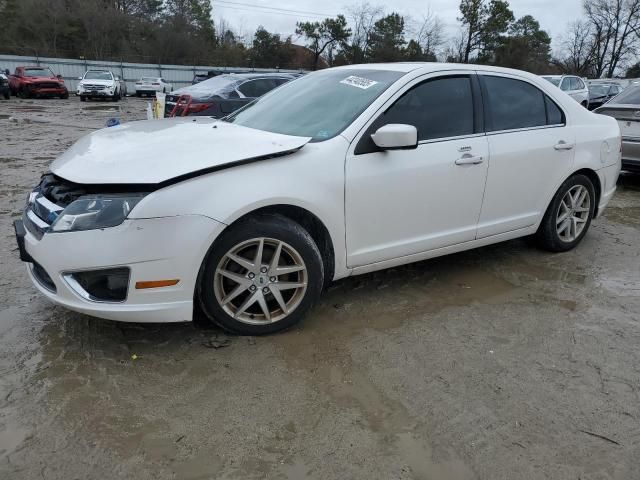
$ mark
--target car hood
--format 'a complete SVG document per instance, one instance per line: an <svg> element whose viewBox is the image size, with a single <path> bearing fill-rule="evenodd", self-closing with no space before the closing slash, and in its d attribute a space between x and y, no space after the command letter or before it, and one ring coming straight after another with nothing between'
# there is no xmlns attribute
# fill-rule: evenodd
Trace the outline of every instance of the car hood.
<svg viewBox="0 0 640 480"><path fill-rule="evenodd" d="M312 139L305 137L296 137L247 128L206 117L190 117L133 122L100 130L83 137L61 156L51 164L52 173L71 182L82 184L136 184L155 185L178 180L186 177L293 152L301 148Z"/></svg>
<svg viewBox="0 0 640 480"><path fill-rule="evenodd" d="M94 80L90 79L84 79L79 82L80 85L88 85L86 84L95 85L100 85L109 86L114 84L114 80L104 80L98 79Z"/></svg>
<svg viewBox="0 0 640 480"><path fill-rule="evenodd" d="M35 77L23 77L25 81L30 82L61 82L59 81L61 80L56 77L46 76L39 76Z"/></svg>

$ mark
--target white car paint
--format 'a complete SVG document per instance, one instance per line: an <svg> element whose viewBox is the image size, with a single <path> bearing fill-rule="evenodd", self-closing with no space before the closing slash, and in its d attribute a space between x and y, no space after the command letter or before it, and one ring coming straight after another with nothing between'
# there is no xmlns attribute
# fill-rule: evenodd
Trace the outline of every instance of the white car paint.
<svg viewBox="0 0 640 480"><path fill-rule="evenodd" d="M574 75L546 75L542 77L551 82L556 82L558 87L583 106L588 107L589 101L589 92L587 84L582 78Z"/></svg>
<svg viewBox="0 0 640 480"><path fill-rule="evenodd" d="M93 70L89 70L81 77L79 77L79 82L76 88L76 94L79 96L97 96L112 97L117 94L123 97L126 93L125 89L119 77L109 70L97 69ZM97 72L101 72L106 73L109 78L100 79L96 78L86 78Z"/></svg>
<svg viewBox="0 0 640 480"><path fill-rule="evenodd" d="M166 119L159 122L133 122L97 131L82 138L51 164L51 172L74 183L95 183L98 178L101 184L114 184L129 183L132 178L139 184L155 184L187 174L261 156L266 156L299 149L311 139L276 134L216 121L208 117ZM210 142L215 145L215 155L202 155L202 146ZM126 169L122 167L122 158L132 158ZM183 138L189 141L177 142L175 138ZM167 163L167 158L181 159ZM251 138L250 143L245 140Z"/></svg>
<svg viewBox="0 0 640 480"><path fill-rule="evenodd" d="M169 93L173 91L173 85L167 82L163 78L157 77L142 77L135 85L136 95L147 94L153 92L165 93Z"/></svg>
<svg viewBox="0 0 640 480"><path fill-rule="evenodd" d="M523 72L492 67L464 65L404 63L339 67L347 75L358 68L400 71L405 74L380 95L337 136L323 141L259 131L220 122L198 119L137 122L86 136L51 166L53 173L67 180L84 184L161 184L138 203L121 226L80 232L45 233L40 240L28 231L25 239L27 252L50 273L58 289L53 295L33 277L35 286L56 303L78 311L110 319L145 322L191 320L194 290L200 266L209 247L225 228L244 215L264 206L285 205L301 207L317 217L328 230L335 256L333 279L359 274L533 234L558 187L573 173L585 169L599 176L600 214L614 193L620 168L620 130L614 119L589 112L542 78ZM385 151L356 156L353 149L375 118L415 83L454 73L494 75L516 78L539 88L563 109L567 125L497 132L421 142L417 149ZM144 291L132 290L126 301L120 304L98 303L82 299L60 278L63 271L130 265L132 282L162 278L181 278L177 286ZM262 160L243 162L258 156Z"/></svg>

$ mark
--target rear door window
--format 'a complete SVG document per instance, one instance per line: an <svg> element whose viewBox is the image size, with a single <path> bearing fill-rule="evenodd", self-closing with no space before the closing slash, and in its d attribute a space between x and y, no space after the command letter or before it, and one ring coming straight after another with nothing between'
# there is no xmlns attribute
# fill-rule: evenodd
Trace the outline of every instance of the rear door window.
<svg viewBox="0 0 640 480"><path fill-rule="evenodd" d="M276 87L275 82L269 79L259 79L255 80L252 80L242 84L238 89L241 93L247 97L252 98L260 97L269 91Z"/></svg>
<svg viewBox="0 0 640 480"><path fill-rule="evenodd" d="M487 131L492 132L517 129L530 128L564 123L564 116L560 108L539 89L528 82L510 78L484 75L482 79Z"/></svg>

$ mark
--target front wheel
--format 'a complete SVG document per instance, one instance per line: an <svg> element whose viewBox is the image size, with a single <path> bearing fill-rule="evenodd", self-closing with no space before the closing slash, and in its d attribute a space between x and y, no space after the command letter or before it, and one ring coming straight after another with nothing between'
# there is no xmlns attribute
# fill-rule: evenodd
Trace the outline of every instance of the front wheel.
<svg viewBox="0 0 640 480"><path fill-rule="evenodd" d="M562 252L570 250L577 246L586 234L588 230L595 211L596 202L595 191L592 181L585 175L578 174L567 179L557 191L543 219L536 235L536 239L541 247L552 252Z"/></svg>
<svg viewBox="0 0 640 480"><path fill-rule="evenodd" d="M202 266L197 292L202 308L209 319L227 331L243 335L259 335L273 333L286 329L299 322L320 296L324 280L323 264L319 250L309 233L299 224L279 215L262 215L242 221L226 230L214 244Z"/></svg>

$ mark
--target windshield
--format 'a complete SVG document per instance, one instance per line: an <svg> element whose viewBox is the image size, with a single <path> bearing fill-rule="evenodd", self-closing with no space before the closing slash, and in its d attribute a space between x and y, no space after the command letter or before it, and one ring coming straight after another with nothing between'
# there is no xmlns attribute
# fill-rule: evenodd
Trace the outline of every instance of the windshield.
<svg viewBox="0 0 640 480"><path fill-rule="evenodd" d="M543 78L551 83L556 86L559 86L560 84L561 78L553 77L543 77Z"/></svg>
<svg viewBox="0 0 640 480"><path fill-rule="evenodd" d="M52 71L48 68L28 68L24 70L24 76L29 77L53 77L54 75Z"/></svg>
<svg viewBox="0 0 640 480"><path fill-rule="evenodd" d="M383 92L393 83L405 74L402 72L360 69L330 69L310 74L283 85L226 118L227 121L255 129L296 136L309 137L316 141L322 141L333 137L341 132Z"/></svg>
<svg viewBox="0 0 640 480"><path fill-rule="evenodd" d="M106 71L89 71L85 73L84 79L91 80L112 80L113 78L110 72Z"/></svg>
<svg viewBox="0 0 640 480"><path fill-rule="evenodd" d="M640 105L640 86L634 85L629 87L617 96L615 97L614 103L619 104L623 104Z"/></svg>

